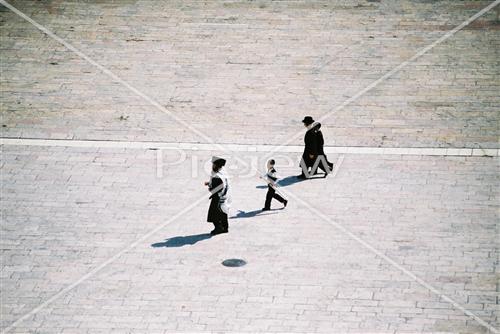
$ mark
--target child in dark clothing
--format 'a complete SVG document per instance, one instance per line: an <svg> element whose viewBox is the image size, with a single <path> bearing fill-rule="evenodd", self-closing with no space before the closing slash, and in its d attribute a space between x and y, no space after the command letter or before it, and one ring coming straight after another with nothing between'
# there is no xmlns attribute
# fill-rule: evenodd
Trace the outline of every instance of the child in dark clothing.
<svg viewBox="0 0 500 334"><path fill-rule="evenodd" d="M274 169L275 161L272 159L268 161L267 166L268 170L266 175L268 183L268 191L266 197L265 205L262 211L267 211L271 209L271 202L273 198L277 199L279 202L283 203L286 208L288 201L278 194L276 192L276 183L277 179L276 174L276 170Z"/></svg>

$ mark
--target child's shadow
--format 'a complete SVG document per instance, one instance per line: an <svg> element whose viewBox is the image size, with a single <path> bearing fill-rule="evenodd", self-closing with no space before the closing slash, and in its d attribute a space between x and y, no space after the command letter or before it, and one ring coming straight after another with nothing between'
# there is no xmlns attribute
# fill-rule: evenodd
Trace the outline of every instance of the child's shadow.
<svg viewBox="0 0 500 334"><path fill-rule="evenodd" d="M151 245L151 246L155 248L166 247L181 247L185 245L193 245L198 242L204 240L208 239L212 237L209 233L204 233L206 234L191 235L187 236L179 236L167 239L163 242L155 243Z"/></svg>
<svg viewBox="0 0 500 334"><path fill-rule="evenodd" d="M272 214L276 214L278 212L271 212L274 211L282 210L282 208L280 209L272 209L268 211L257 210L251 211L246 212L241 210L238 210L238 213L234 216L228 218L232 219L245 218L250 218L254 217L258 215L260 216L268 215ZM262 214L259 215L259 213L264 213Z"/></svg>
<svg viewBox="0 0 500 334"><path fill-rule="evenodd" d="M302 179L294 175L293 176L289 176L279 180L277 183L278 186L283 187L289 186L295 184L295 183L299 183L305 181L306 181L306 179Z"/></svg>
<svg viewBox="0 0 500 334"><path fill-rule="evenodd" d="M307 179L301 179L296 176L289 176L287 177L286 177L277 181L277 185L280 187L284 187L292 185L296 183L302 182L306 180ZM267 189L268 186L266 185L259 185L255 187L259 189Z"/></svg>

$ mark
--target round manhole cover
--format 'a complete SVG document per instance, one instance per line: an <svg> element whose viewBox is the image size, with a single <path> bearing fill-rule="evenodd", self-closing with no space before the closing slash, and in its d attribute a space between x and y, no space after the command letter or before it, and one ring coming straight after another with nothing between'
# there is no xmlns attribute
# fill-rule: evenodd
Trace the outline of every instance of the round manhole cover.
<svg viewBox="0 0 500 334"><path fill-rule="evenodd" d="M229 267L240 267L246 265L246 261L245 261L241 259L227 259L222 262L223 265Z"/></svg>

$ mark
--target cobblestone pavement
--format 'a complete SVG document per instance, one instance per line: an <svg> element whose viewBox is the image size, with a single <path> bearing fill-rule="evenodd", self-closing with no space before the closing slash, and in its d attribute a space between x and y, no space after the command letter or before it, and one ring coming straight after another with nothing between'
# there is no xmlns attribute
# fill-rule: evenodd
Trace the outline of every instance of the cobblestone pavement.
<svg viewBox="0 0 500 334"><path fill-rule="evenodd" d="M240 166L232 164L228 168L233 174L234 204L229 234L206 239L210 226L205 221L208 200L148 238L82 283L18 325L13 332L61 333L186 332L213 331L253 332L335 332L390 333L421 332L487 333L486 328L329 224L311 214L308 207L292 201L286 209L253 216L263 205L265 191L257 178L247 176ZM2 326L7 326L163 222L200 196L208 196L201 183L207 178L202 168L213 152L188 152L185 163L172 165L178 159L167 152L164 156L163 178L156 177L156 151L115 149L3 146L3 217ZM498 326L498 240L497 236L498 166L493 158L346 155L336 177L285 185L282 190L293 192L343 226L494 327ZM243 268L223 268L221 261L228 258L243 258L249 263ZM282 178L296 173L296 167L279 168ZM284 164L286 155L282 155L277 164Z"/></svg>
<svg viewBox="0 0 500 334"><path fill-rule="evenodd" d="M195 128L208 134L219 134L222 142L257 143L281 143L300 128L303 114L321 115L335 108L362 89L488 5L492 1L295 1L152 1L86 2L53 0L49 1L12 1L13 5L134 86ZM324 133L339 146L432 147L498 147L499 64L498 6L407 67L324 121ZM157 109L1 5L2 81L5 135L11 137L178 141L195 142L201 139L172 121L171 117Z"/></svg>
<svg viewBox="0 0 500 334"><path fill-rule="evenodd" d="M436 148L479 149L469 155L498 155L499 5L323 121L323 132L339 173L324 179L294 183L288 176L297 174L297 152L276 154L283 191L291 196L288 208L262 214L266 186L241 161L262 164L265 152L245 152L246 145L281 145L302 128L300 121L306 113L319 118L493 2L489 1L137 1L128 0L88 2L51 0L8 2L157 102L156 107L0 4L2 137L107 141L110 147L73 147L62 141L48 146L1 144L1 288L0 327L14 333L197 333L202 332L261 333L496 333L500 330L499 221L499 157L434 156ZM229 234L208 238L211 226L205 222L209 196L202 184L207 178L206 163L215 152L203 148L208 141L175 121L174 117L222 143L241 144L229 161L228 171L233 175L234 202ZM198 142L197 149L160 151L131 145L143 141L174 143ZM430 148L419 153L383 154L375 147ZM333 154L337 146L369 148L373 154ZM243 258L248 265L231 269L220 264L227 258ZM301 138L287 144L301 145Z"/></svg>

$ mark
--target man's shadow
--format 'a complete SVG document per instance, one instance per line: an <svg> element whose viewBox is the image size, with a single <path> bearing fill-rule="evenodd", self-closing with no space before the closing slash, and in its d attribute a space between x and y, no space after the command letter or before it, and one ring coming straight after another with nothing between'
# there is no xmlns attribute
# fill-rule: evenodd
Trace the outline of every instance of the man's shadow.
<svg viewBox="0 0 500 334"><path fill-rule="evenodd" d="M212 236L208 233L204 233L206 234L191 235L187 236L179 236L167 239L163 242L155 243L151 245L151 246L155 248L166 247L181 247L187 245L193 245L198 242L203 240L210 239Z"/></svg>
<svg viewBox="0 0 500 334"><path fill-rule="evenodd" d="M262 211L261 209L257 210L249 211L246 212L241 210L238 210L238 212L235 216L229 217L230 219L247 218L251 218L256 216L261 216L273 214L275 214L278 212L272 212L275 211L282 210L283 208L279 209L273 209L266 211ZM259 213L263 213L261 214L259 215Z"/></svg>

